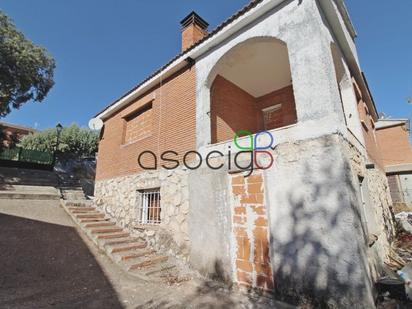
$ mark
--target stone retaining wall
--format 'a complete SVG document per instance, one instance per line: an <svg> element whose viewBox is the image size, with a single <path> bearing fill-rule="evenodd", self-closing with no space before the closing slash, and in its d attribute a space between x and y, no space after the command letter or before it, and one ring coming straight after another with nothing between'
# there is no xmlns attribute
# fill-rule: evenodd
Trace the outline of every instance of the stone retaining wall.
<svg viewBox="0 0 412 309"><path fill-rule="evenodd" d="M167 170L153 171L147 171L142 173L104 180L97 181L95 188L95 204L107 214L112 217L123 227L129 229L133 235L144 237L148 240L149 244L159 250L168 250L175 255L186 258L189 252L190 242L188 235L188 230L187 217L189 210L188 172L184 169L177 169L172 171ZM161 204L161 225L139 225L138 221L137 208L138 190L149 189L160 188Z"/></svg>

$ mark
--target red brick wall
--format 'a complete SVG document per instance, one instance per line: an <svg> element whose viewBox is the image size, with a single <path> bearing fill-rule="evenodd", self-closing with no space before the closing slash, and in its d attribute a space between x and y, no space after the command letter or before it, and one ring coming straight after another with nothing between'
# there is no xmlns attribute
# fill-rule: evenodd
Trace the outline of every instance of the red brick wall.
<svg viewBox="0 0 412 309"><path fill-rule="evenodd" d="M234 139L235 132L242 130L248 130L252 132L256 132L258 128L258 112L254 97L234 84L219 75L218 75L214 81L211 88L211 138L213 143Z"/></svg>
<svg viewBox="0 0 412 309"><path fill-rule="evenodd" d="M204 37L207 33L208 32L202 29L197 25L196 24L192 24L182 30L182 51L183 51L190 47Z"/></svg>
<svg viewBox="0 0 412 309"><path fill-rule="evenodd" d="M5 147L13 147L24 135L28 135L36 132L34 129L28 129L8 126L7 124L0 124L0 144Z"/></svg>
<svg viewBox="0 0 412 309"><path fill-rule="evenodd" d="M276 124L267 129L272 129L288 125L296 122L297 120L295 104L292 85L258 98L254 97L233 83L218 75L214 81L211 88L211 126L212 130L211 135L212 139L212 143L216 143L233 139L235 132L242 130L247 130L255 133L265 129L264 126L262 109L274 105L283 104L276 118Z"/></svg>
<svg viewBox="0 0 412 309"><path fill-rule="evenodd" d="M277 117L276 121L267 129L273 129L293 124L297 122L297 117L293 89L292 85L263 96L256 99L260 110L274 105L281 104L281 108L275 112ZM259 126L261 130L265 129L263 123L263 113L258 113Z"/></svg>
<svg viewBox="0 0 412 309"><path fill-rule="evenodd" d="M369 159L379 166L382 167L381 157L381 153L376 135L375 124L374 126L375 120L373 117L371 112L364 101L362 94L359 89L359 88L354 80L354 87L355 93L357 97L358 102L357 107L359 114L362 126L363 135L365 140L365 145L366 149Z"/></svg>
<svg viewBox="0 0 412 309"><path fill-rule="evenodd" d="M188 150L195 150L195 136L196 129L195 124L196 110L195 70L193 66L191 69L187 68L164 81L162 87L158 86L139 98L129 105L104 121L104 129L99 147L96 175L97 180L110 178L142 171L137 162L138 156L142 151L151 150L159 157L161 153L169 149L178 152L181 158ZM125 145L125 116L129 115L152 101L152 133L146 137ZM153 163L151 157L144 157L143 164Z"/></svg>
<svg viewBox="0 0 412 309"><path fill-rule="evenodd" d="M407 130L406 125L399 125L391 127L379 129L376 131L379 144L382 155L382 161L384 166L412 163L412 149L409 140L409 133Z"/></svg>
<svg viewBox="0 0 412 309"><path fill-rule="evenodd" d="M273 276L270 262L269 245L269 235L268 222L264 200L264 189L263 176L260 171L255 171L251 176L245 177L240 174L232 176L232 191L235 201L233 217L233 230L237 249L236 256L236 279L239 285L267 290L273 290Z"/></svg>
<svg viewBox="0 0 412 309"><path fill-rule="evenodd" d="M150 103L146 106L142 107L142 109L125 117L125 133L124 144L126 144L134 142L149 136L153 133L153 117L152 104Z"/></svg>

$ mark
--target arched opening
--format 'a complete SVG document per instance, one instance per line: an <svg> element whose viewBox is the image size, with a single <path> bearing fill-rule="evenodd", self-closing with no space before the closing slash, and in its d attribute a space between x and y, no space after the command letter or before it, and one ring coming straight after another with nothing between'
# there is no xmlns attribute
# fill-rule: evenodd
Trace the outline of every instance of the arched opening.
<svg viewBox="0 0 412 309"><path fill-rule="evenodd" d="M233 139L235 133L240 130L245 130L255 133L264 130L270 130L290 125L297 122L297 118L288 52L286 44L274 38L255 38L246 41L236 46L226 53L217 63L209 75L211 108L210 112L211 120L211 138L212 144Z"/></svg>

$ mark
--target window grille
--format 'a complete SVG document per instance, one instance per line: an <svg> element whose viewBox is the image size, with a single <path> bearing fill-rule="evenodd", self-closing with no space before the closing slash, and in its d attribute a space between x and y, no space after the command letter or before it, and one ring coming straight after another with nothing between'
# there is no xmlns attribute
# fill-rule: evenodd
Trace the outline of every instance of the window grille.
<svg viewBox="0 0 412 309"><path fill-rule="evenodd" d="M138 190L137 210L138 220L139 224L160 224L161 222L160 217L161 213L160 194L160 188L144 190Z"/></svg>

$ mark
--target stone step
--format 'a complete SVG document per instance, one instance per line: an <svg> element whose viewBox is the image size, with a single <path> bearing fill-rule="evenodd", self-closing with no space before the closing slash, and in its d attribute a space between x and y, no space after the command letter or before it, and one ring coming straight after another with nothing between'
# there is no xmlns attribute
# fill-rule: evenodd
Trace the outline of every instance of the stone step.
<svg viewBox="0 0 412 309"><path fill-rule="evenodd" d="M101 213L95 212L96 213L83 214L79 214L75 215L77 219L87 219L104 218L105 216L105 215Z"/></svg>
<svg viewBox="0 0 412 309"><path fill-rule="evenodd" d="M89 207L92 203L92 201L90 200L69 200L71 201L66 200L65 202L67 207L76 207L80 208Z"/></svg>
<svg viewBox="0 0 412 309"><path fill-rule="evenodd" d="M91 223L102 222L106 222L110 220L111 219L107 218L101 217L102 218L97 218L81 219L78 221L81 223Z"/></svg>
<svg viewBox="0 0 412 309"><path fill-rule="evenodd" d="M67 208L71 211L77 210L90 211L95 210L95 208L93 207L82 207L77 206L73 207L69 207Z"/></svg>
<svg viewBox="0 0 412 309"><path fill-rule="evenodd" d="M129 233L127 232L123 232L121 233L105 234L97 235L97 239L111 239L127 237L129 236Z"/></svg>
<svg viewBox="0 0 412 309"><path fill-rule="evenodd" d="M0 184L25 185L32 185L37 186L41 185L54 186L58 186L58 178L56 174L52 171L41 170L20 168L10 167L0 167Z"/></svg>
<svg viewBox="0 0 412 309"><path fill-rule="evenodd" d="M107 255L110 259L132 275L144 281L159 282L163 282L166 276L171 276L168 272L174 269L173 276L178 276L179 272L177 268L170 260L167 256L163 256L159 254L153 249L149 247L147 243L143 238L130 236L130 233L119 226L109 218L105 217L105 214L94 208L89 206L89 203L83 203L79 206L71 201L63 201L62 206L71 217L80 227L83 232L92 240L95 245Z"/></svg>
<svg viewBox="0 0 412 309"><path fill-rule="evenodd" d="M164 263L160 264L159 264L145 271L144 273L146 276L150 276L162 273L163 272L169 271L176 268L176 266L172 264Z"/></svg>
<svg viewBox="0 0 412 309"><path fill-rule="evenodd" d="M114 227L110 227L106 228L95 228L90 231L93 234L102 234L118 232L122 232L123 230L122 228Z"/></svg>
<svg viewBox="0 0 412 309"><path fill-rule="evenodd" d="M80 209L75 210L71 210L71 213L76 214L87 214L92 212L96 210L94 209L93 208L89 210L87 209L82 209L79 207Z"/></svg>
<svg viewBox="0 0 412 309"><path fill-rule="evenodd" d="M82 187L72 187L60 186L60 189L65 192L73 192L71 191L76 192L83 192L83 191Z"/></svg>
<svg viewBox="0 0 412 309"><path fill-rule="evenodd" d="M122 238L111 240L102 240L102 245L105 246L109 246L120 245L129 243L136 242L140 240L142 240L141 239L133 237L124 237L126 238Z"/></svg>
<svg viewBox="0 0 412 309"><path fill-rule="evenodd" d="M2 191L10 191L15 192L13 191L22 192L27 192L31 193L33 192L42 193L59 194L60 192L56 188L52 186L34 185L7 185L5 186L1 186L3 187Z"/></svg>
<svg viewBox="0 0 412 309"><path fill-rule="evenodd" d="M134 243L130 243L125 245L119 246L111 247L109 251L111 253L116 253L130 251L139 249L143 249L147 247L147 243L141 242L138 242Z"/></svg>
<svg viewBox="0 0 412 309"><path fill-rule="evenodd" d="M129 270L132 270L146 268L155 264L161 263L167 261L169 257L165 256L155 256L135 264L133 264L129 266Z"/></svg>
<svg viewBox="0 0 412 309"><path fill-rule="evenodd" d="M114 222L101 222L99 223L89 223L85 225L86 228L103 227L116 226Z"/></svg>
<svg viewBox="0 0 412 309"><path fill-rule="evenodd" d="M151 249L147 249L142 251L132 253L128 253L124 255L123 255L119 258L123 261L126 261L140 258L144 257L148 257L154 254L155 252L155 250Z"/></svg>
<svg viewBox="0 0 412 309"><path fill-rule="evenodd" d="M13 199L34 200L58 200L60 199L60 195L56 193L44 193L32 192L12 191L0 191L0 199Z"/></svg>

